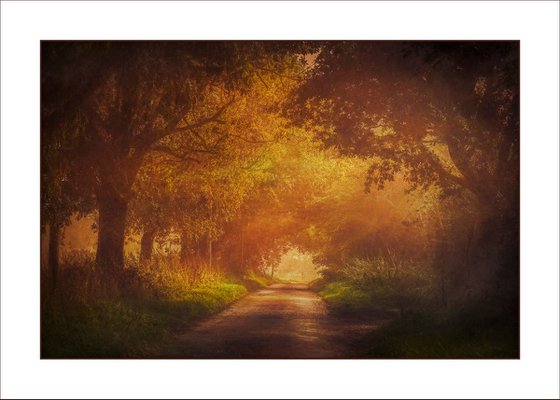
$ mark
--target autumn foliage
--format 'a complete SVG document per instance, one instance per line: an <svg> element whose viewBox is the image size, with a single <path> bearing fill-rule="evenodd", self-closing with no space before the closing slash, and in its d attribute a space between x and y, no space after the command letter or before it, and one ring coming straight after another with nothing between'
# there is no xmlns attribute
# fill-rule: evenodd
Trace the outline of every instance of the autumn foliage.
<svg viewBox="0 0 560 400"><path fill-rule="evenodd" d="M273 280L283 254L296 250L311 257L321 278L313 284L335 311L368 313L391 310L400 317L443 311L470 317L475 312L498 321L514 347L518 329L519 241L519 43L512 42L43 42L41 74L41 178L42 292L45 346L55 348L59 331L70 322L63 315L85 313L83 304L122 319L131 300L150 305L149 311L135 309L147 333L137 344L140 349L175 318L172 307L187 307L191 316L204 315ZM111 349L81 351L78 345L57 354L115 355ZM517 349L490 349L485 354L516 356ZM475 318L468 329L486 326ZM139 356L135 349L118 355ZM63 307L58 303L64 298L73 300ZM387 344L396 356L401 348ZM399 325L394 332L408 331Z"/></svg>

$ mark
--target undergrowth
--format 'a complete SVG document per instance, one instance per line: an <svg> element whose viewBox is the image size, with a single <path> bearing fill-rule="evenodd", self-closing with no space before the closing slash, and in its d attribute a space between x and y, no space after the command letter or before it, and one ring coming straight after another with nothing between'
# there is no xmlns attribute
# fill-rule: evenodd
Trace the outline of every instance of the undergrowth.
<svg viewBox="0 0 560 400"><path fill-rule="evenodd" d="M159 265L157 269L146 270L129 268L124 276L135 284L117 296L99 296L91 293L91 271L82 266L69 264L60 272L57 290L53 294L44 279L42 291L41 334L41 357L46 358L140 358L157 356L161 348L172 340L175 332L199 319L216 313L253 290L265 286L269 283L267 279L254 274L244 279L229 279L217 273L194 282L181 270Z"/></svg>
<svg viewBox="0 0 560 400"><path fill-rule="evenodd" d="M370 358L447 358L459 359L482 358L510 359L519 357L519 340L517 318L513 315L505 319L503 315L489 315L487 311L476 307L471 307L463 310L450 310L412 314L396 320L364 337L356 346L360 349L361 357Z"/></svg>
<svg viewBox="0 0 560 400"><path fill-rule="evenodd" d="M373 287L369 290L355 286L349 282L329 282L319 280L312 283L311 287L321 295L331 311L335 313L375 319L381 316L385 323L352 344L353 357L362 358L457 358L461 359L480 358L519 358L518 314L513 302L497 298L488 298L483 301L470 303L439 306L427 301L419 301L416 307L409 304L404 313L398 307L399 299L386 290Z"/></svg>

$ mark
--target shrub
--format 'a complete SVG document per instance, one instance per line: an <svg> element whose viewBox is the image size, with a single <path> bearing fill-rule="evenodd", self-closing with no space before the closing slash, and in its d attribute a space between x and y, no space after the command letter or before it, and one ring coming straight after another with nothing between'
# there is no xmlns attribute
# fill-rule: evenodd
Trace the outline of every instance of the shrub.
<svg viewBox="0 0 560 400"><path fill-rule="evenodd" d="M403 313L412 308L418 309L430 304L434 301L435 279L430 269L421 265L401 262L398 266L381 257L373 258L352 258L339 269L340 281L327 284L321 292L327 302L337 308L342 307L349 310L354 309L358 310L375 307L396 308Z"/></svg>

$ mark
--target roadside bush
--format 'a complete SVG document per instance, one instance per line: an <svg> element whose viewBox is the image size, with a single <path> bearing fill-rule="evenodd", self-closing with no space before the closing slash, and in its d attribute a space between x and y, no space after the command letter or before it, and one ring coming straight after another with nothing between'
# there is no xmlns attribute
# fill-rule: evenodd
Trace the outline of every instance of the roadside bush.
<svg viewBox="0 0 560 400"><path fill-rule="evenodd" d="M435 279L429 268L410 263L397 265L388 261L384 257L369 258L352 258L337 271L341 280L325 284L319 290L326 302L338 311L344 310L348 312L382 308L397 309L403 314L412 309L419 309L429 305L434 302L435 290ZM315 288L319 284L314 284Z"/></svg>

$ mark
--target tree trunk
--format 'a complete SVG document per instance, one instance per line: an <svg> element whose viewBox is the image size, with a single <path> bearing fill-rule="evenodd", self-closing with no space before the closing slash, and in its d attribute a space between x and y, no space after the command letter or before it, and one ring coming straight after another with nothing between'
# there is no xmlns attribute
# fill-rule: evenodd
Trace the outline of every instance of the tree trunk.
<svg viewBox="0 0 560 400"><path fill-rule="evenodd" d="M147 228L144 232L141 239L140 259L141 265L147 265L151 260L153 249L153 245L156 234L155 229Z"/></svg>
<svg viewBox="0 0 560 400"><path fill-rule="evenodd" d="M184 232L182 232L181 237L181 244L180 259L180 263L183 264L183 265L187 263L188 259L189 247L189 243L187 234Z"/></svg>
<svg viewBox="0 0 560 400"><path fill-rule="evenodd" d="M57 224L51 223L49 227L49 241L48 260L48 264L51 276L51 282L53 291L56 287L59 267L59 252L60 232L60 228Z"/></svg>
<svg viewBox="0 0 560 400"><path fill-rule="evenodd" d="M99 222L98 243L96 259L97 266L104 272L112 273L117 271L121 271L124 267L124 252L125 224L127 209L127 201L116 194L111 192L98 197L99 213Z"/></svg>

